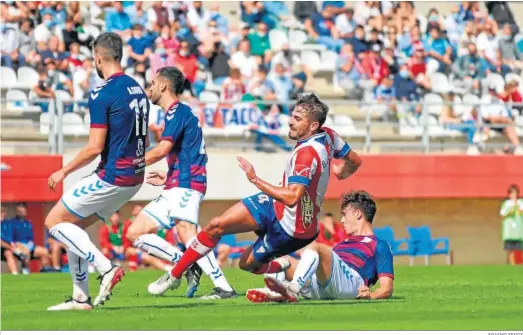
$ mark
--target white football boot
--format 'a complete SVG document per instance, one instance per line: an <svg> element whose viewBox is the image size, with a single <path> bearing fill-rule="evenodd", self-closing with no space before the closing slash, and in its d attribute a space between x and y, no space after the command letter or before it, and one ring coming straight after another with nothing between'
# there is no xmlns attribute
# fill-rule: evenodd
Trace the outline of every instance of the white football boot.
<svg viewBox="0 0 523 335"><path fill-rule="evenodd" d="M173 290L178 288L181 283L181 279L177 279L171 276L170 273L167 273L163 275L157 280L148 285L148 292L152 295L158 296L162 295L169 290Z"/></svg>
<svg viewBox="0 0 523 335"><path fill-rule="evenodd" d="M275 278L271 277L264 277L264 281L266 285L270 290L278 293L282 295L287 301L292 302L297 302L300 294L300 288L298 284L293 282L284 281L282 282Z"/></svg>
<svg viewBox="0 0 523 335"><path fill-rule="evenodd" d="M94 301L94 306L103 305L110 297L112 293L112 289L115 287L118 282L120 282L125 274L125 272L122 267L118 266L113 266L109 271L99 277L100 281L100 290L98 295Z"/></svg>
<svg viewBox="0 0 523 335"><path fill-rule="evenodd" d="M47 309L47 311L54 311L75 310L92 310L93 306L91 302L91 298L89 297L86 301L82 302L76 300L71 297L64 302L57 305L52 306Z"/></svg>

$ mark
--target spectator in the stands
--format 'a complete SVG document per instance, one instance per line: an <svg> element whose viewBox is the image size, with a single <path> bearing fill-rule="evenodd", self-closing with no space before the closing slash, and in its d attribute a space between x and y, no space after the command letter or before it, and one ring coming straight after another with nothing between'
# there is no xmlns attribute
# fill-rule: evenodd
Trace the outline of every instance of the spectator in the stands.
<svg viewBox="0 0 523 335"><path fill-rule="evenodd" d="M466 24L464 33L463 34L460 39L460 42L458 46L458 56L466 55L468 50L467 50L469 43L474 43L475 45L477 41L477 37L478 29L477 31L476 26L472 21L468 21Z"/></svg>
<svg viewBox="0 0 523 335"><path fill-rule="evenodd" d="M439 13L439 11L435 8L431 8L427 16L428 21L426 29L426 31L429 31L434 27L438 28L441 31L446 30L444 29L445 25L443 19L443 18Z"/></svg>
<svg viewBox="0 0 523 335"><path fill-rule="evenodd" d="M268 16L270 17L272 21L276 22L276 24L283 23L284 26L290 26L294 21L287 6L285 1L264 1L264 7L266 11Z"/></svg>
<svg viewBox="0 0 523 335"><path fill-rule="evenodd" d="M516 265L516 251L523 252L523 199L520 198L519 187L514 184L509 186L508 193L508 198L501 204L500 215L502 219L502 237L504 244L504 248L507 252L507 260L510 265Z"/></svg>
<svg viewBox="0 0 523 335"><path fill-rule="evenodd" d="M523 58L521 53L518 49L515 42L513 32L510 24L505 24L499 37L499 48L501 52L502 57L506 62L510 66L514 69L523 70Z"/></svg>
<svg viewBox="0 0 523 335"><path fill-rule="evenodd" d="M357 26L357 24L354 18L354 10L351 8L344 8L343 12L339 14L336 18L335 23L336 28L339 34L339 38L345 40L354 37L354 31Z"/></svg>
<svg viewBox="0 0 523 335"><path fill-rule="evenodd" d="M382 79L381 84L378 85L375 90L375 96L376 104L374 109L379 113L384 120L388 120L391 115L396 113L396 104L395 106L396 96L395 89L393 86L393 82L391 78L387 76Z"/></svg>
<svg viewBox="0 0 523 335"><path fill-rule="evenodd" d="M17 68L25 65L25 59L24 55L19 52L19 45L18 34L16 30L11 28L4 27L2 28L1 45L1 65L13 68L16 70Z"/></svg>
<svg viewBox="0 0 523 335"><path fill-rule="evenodd" d="M42 22L34 28L34 33L35 40L38 44L38 42L43 42L47 43L47 42L52 35L51 30L54 24L53 22L53 18L51 14L46 14L42 16Z"/></svg>
<svg viewBox="0 0 523 335"><path fill-rule="evenodd" d="M426 75L427 67L425 61L424 52L422 48L418 48L414 53L412 57L408 60L407 64L410 72L415 81L418 85L426 90L432 90L432 85L429 76Z"/></svg>
<svg viewBox="0 0 523 335"><path fill-rule="evenodd" d="M220 86L225 80L228 77L231 70L229 65L230 57L225 51L225 46L220 42L215 42L214 49L208 60L211 73L214 84Z"/></svg>
<svg viewBox="0 0 523 335"><path fill-rule="evenodd" d="M418 87L408 68L407 64L402 64L399 69L398 73L394 75L393 81L393 85L395 89L395 98L397 102L397 110L399 117L407 114L412 113L417 117L421 114L421 104L417 103L420 99L418 92Z"/></svg>
<svg viewBox="0 0 523 335"><path fill-rule="evenodd" d="M72 73L83 66L83 61L84 61L86 57L82 54L80 54L80 45L77 43L73 43L72 45L71 43L69 57L67 58L70 72Z"/></svg>
<svg viewBox="0 0 523 335"><path fill-rule="evenodd" d="M463 33L465 29L465 22L460 19L459 14L459 5L454 5L451 9L451 13L446 16L444 24L445 29L449 40L453 45L457 46Z"/></svg>
<svg viewBox="0 0 523 335"><path fill-rule="evenodd" d="M500 98L494 85L490 84L488 88L488 94L484 95L481 101L480 108L481 117L482 117L485 123L489 124L491 129L497 132L504 134L509 141L511 145L505 148L505 152L512 153L519 155L523 155L523 149L520 144L520 141L515 129L514 123L511 117L511 113Z"/></svg>
<svg viewBox="0 0 523 335"><path fill-rule="evenodd" d="M467 47L468 51L468 54L458 57L453 65L452 72L455 76L454 85L461 88L464 88L466 92L474 92L475 94L479 94L481 87L481 82L486 76L486 72L488 68L488 64L485 59L484 59L478 55L476 44L470 42Z"/></svg>
<svg viewBox="0 0 523 335"><path fill-rule="evenodd" d="M275 89L273 84L267 77L268 70L264 66L260 66L256 72L256 76L250 80L247 89L248 93L252 94L254 97L259 98L263 100L276 100Z"/></svg>
<svg viewBox="0 0 523 335"><path fill-rule="evenodd" d="M264 63L268 62L270 58L270 53L271 47L268 34L268 26L263 22L259 22L256 27L256 31L247 35L250 42L251 50L251 54L258 57L262 59Z"/></svg>
<svg viewBox="0 0 523 335"><path fill-rule="evenodd" d="M379 45L381 50L383 49L384 44L382 40L380 39L379 32L377 29L372 29L370 32L370 33L369 37L367 41L368 45L375 45L375 44Z"/></svg>
<svg viewBox="0 0 523 335"><path fill-rule="evenodd" d="M345 12L345 1L323 1L322 4L322 10L329 9L332 13L335 17L336 16Z"/></svg>
<svg viewBox="0 0 523 335"><path fill-rule="evenodd" d="M222 90L221 91L220 101L227 102L239 102L244 94L246 93L246 88L244 82L242 81L241 74L240 70L236 68L231 68L229 77L224 80L221 86Z"/></svg>
<svg viewBox="0 0 523 335"><path fill-rule="evenodd" d="M498 95L505 103L510 103L510 105L518 105L512 107L512 115L514 118L516 114L520 114L523 110L523 97L519 89L519 83L517 80L513 80L506 83L504 87L504 91Z"/></svg>
<svg viewBox="0 0 523 335"><path fill-rule="evenodd" d="M280 111L277 105L270 106L268 111L263 113L262 117L259 118L257 122L250 125L249 129L252 133L256 135L255 142L257 151L263 151L262 143L266 139L274 143L278 147L286 151L292 151L293 147L288 144L280 135L281 122L280 119Z"/></svg>
<svg viewBox="0 0 523 335"><path fill-rule="evenodd" d="M206 29L211 18L210 12L202 6L202 1L193 1L188 7L187 17L189 25L196 26L198 31L202 31Z"/></svg>
<svg viewBox="0 0 523 335"><path fill-rule="evenodd" d="M173 22L174 18L173 12L168 10L169 9L162 5L162 1L154 1L151 7L147 10L147 14L149 27L146 27L150 30L154 30L154 26L163 27L170 24L168 22Z"/></svg>
<svg viewBox="0 0 523 335"><path fill-rule="evenodd" d="M67 70L67 66L68 62L66 61L69 55L63 49L65 48L62 42L62 46L58 36L52 36L49 40L47 46L46 44L47 49L40 50L40 55L43 63L46 63L47 60L50 59L54 62L58 69L63 70Z"/></svg>
<svg viewBox="0 0 523 335"><path fill-rule="evenodd" d="M381 48L379 44L375 44L371 46L370 51L365 53L361 58L361 65L362 69L361 71L364 76L363 81L361 85L364 87L374 87L380 84L385 77L389 76L390 72L387 62L380 56Z"/></svg>
<svg viewBox="0 0 523 335"><path fill-rule="evenodd" d="M85 59L83 62L83 66L72 73L73 77L74 94L74 98L78 100L83 99L88 99L89 93L94 89L103 83L103 79L99 77L95 70L91 59Z"/></svg>
<svg viewBox="0 0 523 335"><path fill-rule="evenodd" d="M506 64L499 49L497 49L495 53L495 60L491 61L489 64L489 70L494 73L497 73L503 76L503 77L507 74L511 72L512 72L511 68Z"/></svg>
<svg viewBox="0 0 523 335"><path fill-rule="evenodd" d="M0 236L1 250L1 261L6 261L8 271L14 275L18 275L18 268L17 259L21 256L21 252L14 247L12 243L13 241L13 229L11 220L8 219L5 207L2 206L0 210L1 210L1 220L0 224L1 232Z"/></svg>
<svg viewBox="0 0 523 335"><path fill-rule="evenodd" d="M484 58L491 63L497 60L496 50L500 49L499 48L499 40L496 35L497 31L495 29L495 24L491 21L486 21L483 27L483 31L478 35L477 40L478 51L480 56Z"/></svg>
<svg viewBox="0 0 523 335"><path fill-rule="evenodd" d="M430 30L430 36L426 42L426 48L429 57L438 61L439 67L439 72L447 72L452 64L452 48L448 41L442 36L440 28L433 26Z"/></svg>
<svg viewBox="0 0 523 335"><path fill-rule="evenodd" d="M134 24L132 32L132 37L127 41L128 55L128 62L127 66L132 67L136 62L147 63L150 56L152 52L149 46L149 42L148 38L144 37L143 32L143 27L138 24Z"/></svg>
<svg viewBox="0 0 523 335"><path fill-rule="evenodd" d="M403 59L399 60L395 53L395 48L390 46L386 46L382 54L382 58L384 59L388 66L391 74L396 74L399 70L399 61L404 62L404 60Z"/></svg>
<svg viewBox="0 0 523 335"><path fill-rule="evenodd" d="M508 24L511 26L514 33L519 33L519 28L513 14L511 9L507 1L486 1L486 7L490 16L494 19L498 26L502 26Z"/></svg>
<svg viewBox="0 0 523 335"><path fill-rule="evenodd" d="M121 36L125 40L131 35L131 31L132 25L130 16L124 11L123 3L119 1L113 2L113 6L115 10L106 13L106 26L105 28L107 32L113 32Z"/></svg>
<svg viewBox="0 0 523 335"><path fill-rule="evenodd" d="M180 44L180 48L178 52L175 56L175 66L180 66L180 69L184 74L186 78L191 84L194 95L198 97L201 92L205 88L205 84L201 79L197 79L198 65L198 61L196 55L192 53L188 41L183 40Z"/></svg>
<svg viewBox="0 0 523 335"><path fill-rule="evenodd" d="M359 62L354 52L352 44L345 44L342 48L336 66L336 76L339 86L344 89L345 92L348 99L357 99L361 98L363 91L360 86L360 81L361 75L359 67L360 67Z"/></svg>
<svg viewBox="0 0 523 335"><path fill-rule="evenodd" d="M80 2L76 1L71 1L73 2L68 2L68 5L66 9L67 17L72 19L73 22L79 24L83 23L83 16L88 13L86 13L87 9L84 7L83 9L80 5Z"/></svg>
<svg viewBox="0 0 523 335"><path fill-rule="evenodd" d="M287 71L282 63L273 64L274 70L268 77L271 82L272 82L276 96L279 101L286 101L290 100L290 94L292 90L293 86L291 76L291 72Z"/></svg>
<svg viewBox="0 0 523 335"><path fill-rule="evenodd" d="M140 85L141 87L145 87L146 79L146 71L147 67L146 67L145 63L140 62L136 62L134 65L134 72L132 76Z"/></svg>
<svg viewBox="0 0 523 335"><path fill-rule="evenodd" d="M322 10L321 14L317 13L313 14L310 18L305 21L305 28L309 36L310 36L319 44L326 46L330 50L338 52L343 44L343 40L340 40L338 34L333 18L333 14L329 8Z"/></svg>
<svg viewBox="0 0 523 335"><path fill-rule="evenodd" d="M467 154L472 155L479 154L479 149L475 142L476 142L475 135L477 131L477 127L475 119L475 113L473 109L471 112L461 114L457 117L453 103L455 102L455 93L451 90L446 97L446 101L448 104L443 105L440 118L440 123L450 130L456 130L462 132L467 138L468 147Z"/></svg>
<svg viewBox="0 0 523 335"><path fill-rule="evenodd" d="M157 38L155 42L155 51L150 54L149 60L149 64L151 69L152 77L156 77L157 71L161 68L168 66L175 66L175 49L167 48L165 43L166 39L163 39L163 36Z"/></svg>
<svg viewBox="0 0 523 335"><path fill-rule="evenodd" d="M216 22L216 26L217 28L222 34L227 35L229 31L229 24L228 20L220 11L219 3L211 3L209 8L210 20Z"/></svg>
<svg viewBox="0 0 523 335"><path fill-rule="evenodd" d="M296 18L302 23L303 23L314 14L318 13L318 9L317 6L316 1L297 1L294 5L294 11L293 13Z"/></svg>
<svg viewBox="0 0 523 335"><path fill-rule="evenodd" d="M53 83L52 79L48 76L48 70L43 66L41 66L38 71L39 76L39 80L36 86L33 87L33 91L37 98L42 99L55 99L55 92L53 88ZM48 102L35 102L35 106L36 105L40 106L43 112L48 112L48 108L49 104Z"/></svg>
<svg viewBox="0 0 523 335"><path fill-rule="evenodd" d="M64 29L62 31L63 42L64 42L66 52L67 51L71 50L70 49L71 44L76 43L81 44L78 33L74 26L74 22L72 17L68 17L66 20ZM88 46L90 44L83 44Z"/></svg>
<svg viewBox="0 0 523 335"><path fill-rule="evenodd" d="M265 10L263 1L244 1L240 3L241 13L241 21L248 23L251 27L260 22L265 22L269 28L269 29L273 29L276 23L274 19L270 17L270 13Z"/></svg>
<svg viewBox="0 0 523 335"><path fill-rule="evenodd" d="M357 26L354 32L354 36L349 38L345 38L345 43L350 44L353 46L354 51L356 55L359 55L364 52L368 51L369 47L369 45L366 40L365 37L365 32L363 26Z"/></svg>
<svg viewBox="0 0 523 335"><path fill-rule="evenodd" d="M293 88L290 94L291 99L296 100L301 93L302 95L305 91L305 86L307 82L307 77L306 73L302 71L292 76L293 86Z"/></svg>
<svg viewBox="0 0 523 335"><path fill-rule="evenodd" d="M231 65L240 69L242 76L245 80L249 80L254 76L255 72L259 65L256 57L251 54L251 49L249 40L242 40L239 44L238 51L237 51L231 55Z"/></svg>
<svg viewBox="0 0 523 335"><path fill-rule="evenodd" d="M394 51L399 48L398 47L398 36L396 27L392 27L388 28L385 37L383 41L383 46L386 48L390 48Z"/></svg>
<svg viewBox="0 0 523 335"><path fill-rule="evenodd" d="M131 14L127 13L130 15L132 24L139 24L144 27L148 27L148 14L143 8L143 1L134 1L135 9L133 13Z"/></svg>
<svg viewBox="0 0 523 335"><path fill-rule="evenodd" d="M19 53L24 56L27 63L33 63L32 59L34 59L36 47L36 42L34 36L33 25L33 21L28 19L24 19L24 20L20 22L20 30L18 36L19 49Z"/></svg>
<svg viewBox="0 0 523 335"><path fill-rule="evenodd" d="M238 51L240 42L244 40L248 40L248 36L250 33L250 27L247 23L241 22L239 25L239 29L236 31L233 30L229 35L229 52L231 55L236 52Z"/></svg>

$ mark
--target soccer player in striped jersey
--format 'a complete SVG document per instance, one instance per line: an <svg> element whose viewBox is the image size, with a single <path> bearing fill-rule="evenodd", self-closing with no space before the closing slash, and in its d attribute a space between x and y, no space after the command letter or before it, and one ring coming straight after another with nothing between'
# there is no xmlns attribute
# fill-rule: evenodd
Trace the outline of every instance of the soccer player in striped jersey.
<svg viewBox="0 0 523 335"><path fill-rule="evenodd" d="M245 172L247 177L261 192L245 199L233 206L220 216L213 218L207 226L200 232L166 279L149 288L159 294L180 285L180 278L190 266L213 250L223 235L255 231L259 237L257 241L245 251L240 260L240 268L255 274L274 273L284 271L290 264L284 259L280 260L276 258L289 254L306 246L316 239L318 232L318 218L329 179L331 168L331 162L333 158L343 159L343 163L332 167L333 171L337 178L344 179L355 173L361 164L361 157L332 130L323 126L329 109L316 95L310 94L299 97L289 123L289 137L297 142L285 169L284 175L280 186L274 186L257 176L252 165L242 157L238 158L241 167Z"/></svg>
<svg viewBox="0 0 523 335"><path fill-rule="evenodd" d="M372 222L376 212L376 203L368 193L363 191L346 193L342 198L341 211L344 228L349 237L332 248L321 244L315 244L305 249L298 264L294 264L283 273L274 275L266 275L265 280L267 288L247 290L247 298L251 301L257 303L275 301L297 302L300 296L309 299L319 300L334 299L386 299L392 297L394 276L392 252L387 242L377 239L373 232ZM379 287L372 292L369 288L379 282Z"/></svg>

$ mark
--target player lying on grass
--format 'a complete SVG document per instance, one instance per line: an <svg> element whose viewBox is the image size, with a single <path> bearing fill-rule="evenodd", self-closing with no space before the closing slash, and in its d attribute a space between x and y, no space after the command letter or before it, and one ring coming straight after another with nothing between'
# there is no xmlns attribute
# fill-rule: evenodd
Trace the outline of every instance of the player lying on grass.
<svg viewBox="0 0 523 335"><path fill-rule="evenodd" d="M182 72L173 66L160 69L152 83L149 94L153 104L161 106L166 112L165 125L159 144L145 154L146 165L151 165L167 157L168 173L162 172L153 173L146 180L153 185L165 185L161 195L152 201L140 212L127 231L126 236L135 246L158 258L174 263L182 257L182 252L177 248L155 234L158 229L176 227L181 242L187 245L196 235L199 229L199 208L206 192L207 184L206 164L208 160L202 131L198 118L188 105L179 102L178 93L182 91L185 78ZM193 297L198 287L202 269L211 279L215 287L212 293L201 298L204 299L223 299L233 297L237 295L226 279L213 253L201 259L186 274L188 284L186 296ZM166 291L159 292L149 287L149 294L162 294Z"/></svg>
<svg viewBox="0 0 523 335"><path fill-rule="evenodd" d="M331 249L328 246L316 243L306 248L299 263L293 262L292 266L283 273L265 276L266 288L248 290L246 295L249 300L255 303L276 301L281 302L297 302L300 295L306 299L322 300L331 299L386 299L392 297L394 276L393 267L393 258L389 245L384 241L377 239L373 233L372 222L376 212L376 203L368 193L363 191L346 193L342 197L341 210L344 229L349 236ZM371 292L369 288L379 281L379 288Z"/></svg>
<svg viewBox="0 0 523 335"><path fill-rule="evenodd" d="M297 142L285 169L281 185L275 187L257 176L253 167L248 161L240 157L239 162L247 177L261 192L245 199L233 206L220 216L212 219L190 244L187 250L171 272L163 276L149 286L149 291L159 294L178 287L184 272L196 262L210 253L224 235L255 231L259 237L256 242L243 253L239 264L241 269L257 274L282 272L290 265L287 260L279 261L274 259L301 249L315 240L318 233L318 217L327 186L331 169L331 162L333 158L343 159L343 164L335 165L332 169L338 179L344 179L355 173L361 164L361 158L332 129L322 127L327 117L328 107L314 94L302 95L297 101L289 122L289 137Z"/></svg>

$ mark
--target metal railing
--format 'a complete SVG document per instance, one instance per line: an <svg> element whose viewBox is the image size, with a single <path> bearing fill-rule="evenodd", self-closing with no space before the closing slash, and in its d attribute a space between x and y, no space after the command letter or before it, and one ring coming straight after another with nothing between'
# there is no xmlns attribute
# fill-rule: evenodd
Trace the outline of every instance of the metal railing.
<svg viewBox="0 0 523 335"><path fill-rule="evenodd" d="M349 114L351 119L357 116L352 125L348 124L340 125L333 121L326 124L338 131L343 137L364 140L359 144L364 152L370 152L372 146L377 143L384 149L392 148L409 149L419 149L426 153L430 152L434 145L434 138L439 138L440 145L447 147L463 147L467 145L460 141L456 142L451 135L445 136L446 125L433 123L437 113L430 113L429 108L443 107L444 105L465 106L470 109L474 108L477 110L480 104L468 102L460 102L456 103L446 102L431 103L422 101L416 102L386 102L380 103L349 100L323 100L335 112L328 117L339 115L348 115L341 109L346 108L358 109L358 111ZM30 99L23 102L31 104L41 102L48 102L49 127L48 140L49 153L56 154L63 154L66 147L76 147L82 144L65 143L65 137L63 120L67 105L74 104L74 111L79 112L78 104L87 104L87 100L41 99ZM422 105L421 112L417 119L417 125L406 125L404 120L395 118L392 114L390 118L381 118L377 109L393 105L401 105L405 110L417 105ZM247 140L249 132L246 128L243 133L234 135L239 138L236 142L230 140L226 143L215 141L207 141L211 146L222 147L245 149L254 147L253 141ZM296 101L260 101L238 102L232 101L224 104L249 103L260 105L277 105L286 107L289 111ZM384 136L394 137L394 140L378 140L373 134L373 129L381 126L386 126L393 130L393 134ZM487 124L483 122L482 117L478 117L475 125L478 132L486 127L491 128L501 128L509 126L508 124ZM420 128L422 132L408 135L402 134L402 129L410 128ZM2 121L2 127L16 127L16 121ZM523 107L521 104L505 104L506 108ZM414 113L408 112L403 117L412 120ZM504 146L500 143L488 144L494 148ZM78 136L87 136L87 126L85 132L76 134ZM443 130L435 136L433 129ZM3 100L8 103L21 100ZM404 141L397 141L403 138L407 139ZM523 135L523 128L519 136ZM23 111L22 107L17 109Z"/></svg>

